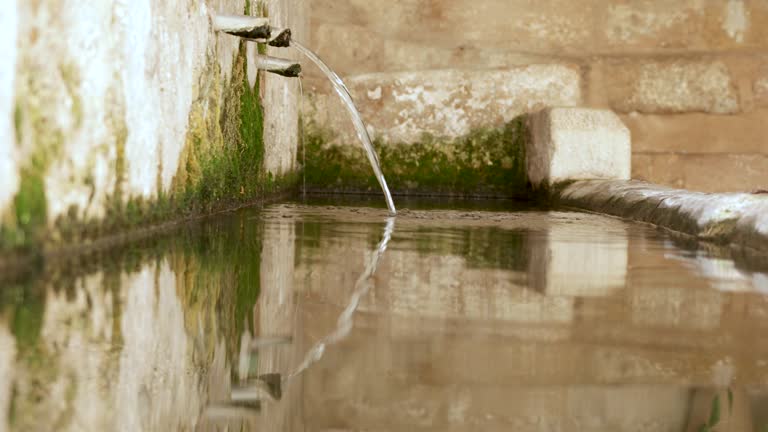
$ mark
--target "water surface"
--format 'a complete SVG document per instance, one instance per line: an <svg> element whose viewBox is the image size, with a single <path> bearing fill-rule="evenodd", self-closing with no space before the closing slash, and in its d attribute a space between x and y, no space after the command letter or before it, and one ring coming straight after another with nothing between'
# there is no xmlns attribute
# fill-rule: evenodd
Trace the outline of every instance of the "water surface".
<svg viewBox="0 0 768 432"><path fill-rule="evenodd" d="M386 210L352 203L348 206L285 204L243 210L197 223L117 251L64 264L50 263L2 283L0 303L0 430L138 431L203 430L366 431L646 431L698 430L717 405L722 430L760 430L768 421L768 276L763 257L748 257L676 238L645 225L590 214L528 209L508 201L451 203L452 211L436 203L403 202L399 217L389 218Z"/></svg>

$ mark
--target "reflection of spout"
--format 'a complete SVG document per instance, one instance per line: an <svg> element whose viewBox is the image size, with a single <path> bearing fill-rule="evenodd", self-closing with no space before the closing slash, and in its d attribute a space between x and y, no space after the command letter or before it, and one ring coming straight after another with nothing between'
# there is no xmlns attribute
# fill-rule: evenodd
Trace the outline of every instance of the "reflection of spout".
<svg viewBox="0 0 768 432"><path fill-rule="evenodd" d="M315 344L307 353L302 363L286 378L290 379L300 374L312 364L321 359L325 351L326 346L337 343L342 340L351 332L353 324L353 316L357 309L363 296L372 288L371 279L375 273L379 262L385 251L394 231L396 218L390 216L387 220L382 239L377 246L376 250L364 271L356 281L352 295L347 306L338 318L335 330L328 334Z"/></svg>
<svg viewBox="0 0 768 432"><path fill-rule="evenodd" d="M288 335L289 336L270 336L256 337L250 340L250 344L249 346L251 350L258 350L263 348L275 346L280 345L290 344L292 341L292 336Z"/></svg>
<svg viewBox="0 0 768 432"><path fill-rule="evenodd" d="M273 57L262 55L257 55L254 57L256 68L287 77L298 77L301 72L301 68L300 64L294 61Z"/></svg>
<svg viewBox="0 0 768 432"><path fill-rule="evenodd" d="M234 15L217 15L213 17L213 25L215 30L227 33L232 35L250 39L269 39L271 35L271 29L268 18Z"/></svg>
<svg viewBox="0 0 768 432"><path fill-rule="evenodd" d="M231 395L231 401L241 403L258 402L265 399L272 401L280 400L282 396L281 375L277 373L263 375L250 383L232 388Z"/></svg>
<svg viewBox="0 0 768 432"><path fill-rule="evenodd" d="M261 409L259 404L248 404L232 402L227 403L221 402L223 403L212 403L206 407L203 413L203 416L210 420L227 420L232 419L255 418L260 414Z"/></svg>

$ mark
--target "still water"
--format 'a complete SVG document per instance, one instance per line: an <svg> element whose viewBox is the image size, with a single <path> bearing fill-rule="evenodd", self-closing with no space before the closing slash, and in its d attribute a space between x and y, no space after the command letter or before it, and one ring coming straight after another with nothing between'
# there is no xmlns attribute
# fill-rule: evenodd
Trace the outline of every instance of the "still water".
<svg viewBox="0 0 768 432"><path fill-rule="evenodd" d="M354 431L693 431L710 422L712 430L761 431L768 422L768 275L764 258L698 245L646 226L591 214L518 208L506 202L437 204L407 203L397 218L389 218L386 210L360 205L337 206L292 203L243 210L185 226L108 254L37 267L0 284L0 431L169 431L173 430Z"/></svg>

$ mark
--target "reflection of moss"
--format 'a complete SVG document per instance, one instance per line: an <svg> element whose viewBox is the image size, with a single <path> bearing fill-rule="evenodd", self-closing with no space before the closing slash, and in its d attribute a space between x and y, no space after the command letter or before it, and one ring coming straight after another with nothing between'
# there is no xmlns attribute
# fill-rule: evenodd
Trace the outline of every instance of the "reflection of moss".
<svg viewBox="0 0 768 432"><path fill-rule="evenodd" d="M36 346L42 328L45 306L44 302L45 298L38 285L29 287L19 287L13 291L17 293L17 298L13 307L14 311L11 327L19 348L22 353L32 349Z"/></svg>
<svg viewBox="0 0 768 432"><path fill-rule="evenodd" d="M88 256L73 257L68 263L53 262L13 281L1 281L0 300L16 339L19 353L16 380L20 390L13 396L14 426L20 430L48 430L57 422L69 419L72 407L64 404L78 388L66 376L74 365L71 358L59 360L64 353L56 348L56 344L40 339L45 310L47 294L42 288L59 291L58 300L66 298L81 306L80 299L106 302L84 312L83 320L70 325L60 319L73 311L69 308L59 309L50 317L64 325L55 329L55 341L84 335L107 352L90 352L88 359L107 362L104 367L119 359L109 349L122 347L122 319L127 286L121 285L126 275L150 268L158 269L161 262L167 262L175 276L176 286L156 284L154 295L158 297L160 290L176 295L183 310L186 335L194 348L193 362L196 367L209 367L215 348L223 341L231 360L237 352L240 334L248 327L252 329L255 324L252 319L260 291L260 278L263 223L253 220L255 212L242 211L227 214L204 223L185 224L171 232L145 239L128 246ZM103 275L101 284L90 287L111 293L76 292L85 289L79 278L98 272ZM111 309L110 320L87 319L91 314ZM51 392L51 384L67 382L61 393ZM52 404L61 408L60 412L45 411Z"/></svg>
<svg viewBox="0 0 768 432"><path fill-rule="evenodd" d="M387 182L394 191L405 193L429 193L463 195L499 195L508 196L526 194L526 184L524 150L528 134L525 117L518 117L499 129L476 130L461 138L445 140L425 135L419 142L409 144L375 143ZM308 129L304 139L307 164L305 170L308 188L315 189L374 191L378 190L378 185L366 158L359 147L328 145L331 135L314 125Z"/></svg>
<svg viewBox="0 0 768 432"><path fill-rule="evenodd" d="M416 251L422 255L455 256L464 258L468 268L488 268L521 271L526 270L528 266L529 243L528 239L529 233L525 231L505 229L493 226L483 227L467 227L451 228L436 227L400 228L398 236L392 239L390 247ZM335 238L336 223L332 220L301 220L295 230L303 234L297 237L295 246L296 254L295 263L298 264L309 257L324 253L325 246L321 241ZM374 249L381 240L382 232L382 224L374 223L367 226L366 241L368 248Z"/></svg>

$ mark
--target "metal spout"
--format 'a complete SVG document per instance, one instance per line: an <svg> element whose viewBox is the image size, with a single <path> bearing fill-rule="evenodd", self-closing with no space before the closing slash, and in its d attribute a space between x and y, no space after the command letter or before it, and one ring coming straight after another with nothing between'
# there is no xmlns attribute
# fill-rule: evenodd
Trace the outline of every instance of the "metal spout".
<svg viewBox="0 0 768 432"><path fill-rule="evenodd" d="M238 15L217 15L213 17L213 25L215 30L227 33L232 35L250 39L270 40L272 29L267 18Z"/></svg>
<svg viewBox="0 0 768 432"><path fill-rule="evenodd" d="M299 63L295 61L263 55L256 55L254 59L257 68L263 70L283 76L288 77L298 77L301 72L301 67Z"/></svg>
<svg viewBox="0 0 768 432"><path fill-rule="evenodd" d="M291 30L286 28L284 29L273 27L271 29L271 36L268 38L244 38L247 40L259 43L264 43L271 46L276 47L289 47L291 43L291 39L292 35Z"/></svg>
<svg viewBox="0 0 768 432"><path fill-rule="evenodd" d="M270 30L272 35L270 39L265 41L269 45L275 47L289 47L291 42L291 36L292 38L291 30L287 28L283 29L275 28L274 27Z"/></svg>

